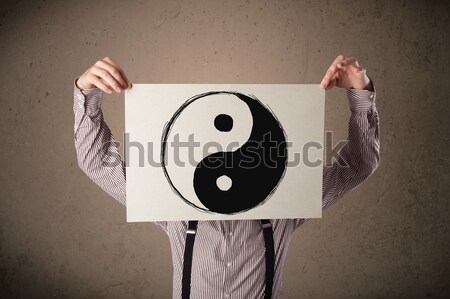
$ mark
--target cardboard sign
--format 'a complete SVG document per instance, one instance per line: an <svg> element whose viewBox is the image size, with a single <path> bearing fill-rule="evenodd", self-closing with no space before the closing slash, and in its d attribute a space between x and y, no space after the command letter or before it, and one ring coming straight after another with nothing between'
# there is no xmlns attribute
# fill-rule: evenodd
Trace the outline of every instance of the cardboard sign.
<svg viewBox="0 0 450 299"><path fill-rule="evenodd" d="M321 218L322 202L323 147L325 92L317 85L257 84L253 85L207 84L134 84L132 89L125 91L125 155L127 186L127 222L193 220L269 219L281 218Z"/></svg>

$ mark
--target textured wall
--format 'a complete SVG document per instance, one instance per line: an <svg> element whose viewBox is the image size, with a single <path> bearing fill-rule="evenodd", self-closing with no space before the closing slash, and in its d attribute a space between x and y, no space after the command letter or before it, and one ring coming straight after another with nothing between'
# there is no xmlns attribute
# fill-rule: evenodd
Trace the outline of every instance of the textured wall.
<svg viewBox="0 0 450 299"><path fill-rule="evenodd" d="M108 55L123 65L133 83L319 83L325 70L337 54L355 55L366 68L378 87L377 103L381 122L381 164L376 173L360 187L324 213L323 219L310 221L296 233L290 249L284 274L284 298L448 298L450 293L449 172L449 70L449 6L443 1L160 1L64 1L2 2L0 14L1 59L0 102L1 159L0 188L0 298L170 298L172 272L169 243L163 232L149 223L126 224L124 208L89 181L77 167L73 145L72 80L98 59ZM335 138L345 138L349 112L344 90L327 91L326 114L326 130L334 130ZM123 94L105 97L104 113L115 135L120 137L124 128Z"/></svg>

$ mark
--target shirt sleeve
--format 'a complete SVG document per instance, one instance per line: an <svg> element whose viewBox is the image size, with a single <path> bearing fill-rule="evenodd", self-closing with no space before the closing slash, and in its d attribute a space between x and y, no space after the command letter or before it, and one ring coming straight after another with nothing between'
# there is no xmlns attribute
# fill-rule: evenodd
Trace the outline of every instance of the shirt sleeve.
<svg viewBox="0 0 450 299"><path fill-rule="evenodd" d="M74 141L78 164L80 168L89 178L120 203L126 207L126 176L125 165L118 151L119 145L114 138L108 126L104 120L101 105L103 96L103 92L98 88L88 89L81 91L76 85L77 78L74 82ZM166 226L166 222L155 222L165 230Z"/></svg>
<svg viewBox="0 0 450 299"><path fill-rule="evenodd" d="M375 104L376 96L376 89L372 83L372 91L352 89L346 89L347 96L351 112L348 129L348 142L340 149L338 159L333 164L328 166L324 165L323 174L322 197L322 208L330 207L346 194L358 186L376 170L380 162L380 140L379 117ZM296 219L296 228L303 223L306 219Z"/></svg>
<svg viewBox="0 0 450 299"><path fill-rule="evenodd" d="M74 82L74 140L78 164L80 168L89 178L120 203L126 207L126 185L125 181L126 177L124 164L118 152L118 144L112 135L108 125L104 122L101 106L103 95L102 91L98 88L88 89L82 91L76 87L76 79Z"/></svg>
<svg viewBox="0 0 450 299"><path fill-rule="evenodd" d="M351 89L346 89L347 95L351 112L348 130L348 141L340 151L338 159L331 166L324 166L323 179L323 198L322 207L327 208L335 203L346 194L357 187L375 171L379 165L380 159L379 115L375 105L376 91L372 91Z"/></svg>

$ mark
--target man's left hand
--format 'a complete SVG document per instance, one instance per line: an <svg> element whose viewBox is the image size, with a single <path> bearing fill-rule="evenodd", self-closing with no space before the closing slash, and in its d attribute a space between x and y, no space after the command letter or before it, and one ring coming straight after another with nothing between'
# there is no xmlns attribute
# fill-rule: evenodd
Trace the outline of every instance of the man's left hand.
<svg viewBox="0 0 450 299"><path fill-rule="evenodd" d="M344 88L367 90L372 90L372 85L370 80L366 73L366 69L359 65L358 60L354 57L349 57L347 58L342 55L339 55L330 66L321 82L321 87L328 90L336 86Z"/></svg>

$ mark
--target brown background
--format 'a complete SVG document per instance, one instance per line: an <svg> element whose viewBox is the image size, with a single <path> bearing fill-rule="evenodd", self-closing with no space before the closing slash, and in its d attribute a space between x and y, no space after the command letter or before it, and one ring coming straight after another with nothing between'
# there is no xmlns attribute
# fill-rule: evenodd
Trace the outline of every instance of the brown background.
<svg viewBox="0 0 450 299"><path fill-rule="evenodd" d="M357 57L376 83L381 129L381 164L376 173L357 189L324 213L323 219L307 222L294 236L285 266L283 298L448 298L450 290L449 154L449 6L443 1L115 1L42 1L1 3L0 29L1 45L1 98L0 251L0 298L169 298L171 294L172 272L169 242L163 232L150 223L126 224L125 209L92 183L77 167L73 143L72 80L100 58L108 55L120 63L134 83L319 83L330 62L339 54ZM346 138L349 112L344 90L332 90L326 94L326 129L334 131L335 140ZM119 141L124 129L123 94L106 97L103 105L106 118Z"/></svg>

